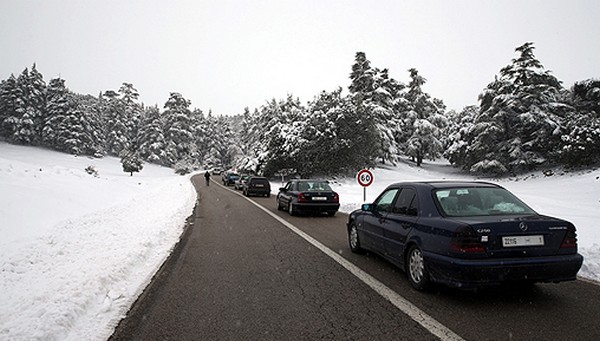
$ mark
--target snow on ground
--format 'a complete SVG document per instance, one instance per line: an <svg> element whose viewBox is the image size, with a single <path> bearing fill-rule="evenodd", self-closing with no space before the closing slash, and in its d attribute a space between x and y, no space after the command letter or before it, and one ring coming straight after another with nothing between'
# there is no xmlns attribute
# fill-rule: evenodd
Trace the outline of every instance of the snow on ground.
<svg viewBox="0 0 600 341"><path fill-rule="evenodd" d="M118 159L109 157L101 159L78 157L38 148L17 146L0 142L0 340L103 340L107 338L179 240L187 217L191 214L196 200L196 194L187 176L176 176L171 169L146 164L143 170L132 177L122 171ZM580 276L600 281L600 229L596 227L600 217L600 169L589 172L548 177L538 174L527 178L499 180L500 184L515 193L540 213L564 218L575 223L578 229L580 252L586 257ZM394 167L384 167L373 170L375 181L367 190L367 202L372 201L390 183L405 180L438 179L471 179L444 163L426 163L421 169L406 162ZM342 211L348 212L359 207L363 200L363 190L354 179L337 179L333 188L340 193ZM86 173L84 169L91 165L99 172L98 178ZM275 193L280 184L274 182L272 188Z"/></svg>
<svg viewBox="0 0 600 341"><path fill-rule="evenodd" d="M117 158L89 159L36 148L15 146L0 142L0 340L99 340L106 339L168 255L182 233L186 218L191 214L197 195L188 177L176 176L171 169L146 164L142 172L131 177L122 171ZM92 164L100 175L95 177L83 170Z"/></svg>

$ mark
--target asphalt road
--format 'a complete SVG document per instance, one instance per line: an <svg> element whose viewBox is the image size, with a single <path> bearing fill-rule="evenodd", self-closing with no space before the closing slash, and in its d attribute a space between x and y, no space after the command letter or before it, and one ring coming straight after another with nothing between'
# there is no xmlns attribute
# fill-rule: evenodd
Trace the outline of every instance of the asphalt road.
<svg viewBox="0 0 600 341"><path fill-rule="evenodd" d="M345 226L347 216L339 213L334 217L292 216L276 210L275 198L252 197L251 202L237 192L213 182L207 188L202 177L194 177L193 181L198 191L198 202L182 239L171 256L113 334L110 340L435 340L439 339L494 340L600 340L600 286L579 280L560 284L537 284L531 288L504 287L475 291L463 291L439 287L425 293L413 290L403 273L387 262L374 255L355 255L348 250ZM402 308L403 300L408 301L409 312ZM392 293L375 291L381 286ZM308 241L297 233L308 236L316 242ZM365 273L371 280L366 280L359 273ZM267 212L256 206L253 202L265 208ZM348 267L359 270L348 271Z"/></svg>

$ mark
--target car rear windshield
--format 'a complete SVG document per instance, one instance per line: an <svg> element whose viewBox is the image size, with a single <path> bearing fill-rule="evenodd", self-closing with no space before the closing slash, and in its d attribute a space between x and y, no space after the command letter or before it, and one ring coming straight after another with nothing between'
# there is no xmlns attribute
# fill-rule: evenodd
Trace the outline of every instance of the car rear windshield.
<svg viewBox="0 0 600 341"><path fill-rule="evenodd" d="M511 193L503 188L487 187L459 187L461 188L439 189L434 191L434 197L442 211L443 215L450 216L462 217L471 216L489 216L504 215L527 214L536 214L533 210Z"/></svg>
<svg viewBox="0 0 600 341"><path fill-rule="evenodd" d="M251 183L258 184L263 184L268 185L269 183L270 182L266 179L260 179L254 178L249 180Z"/></svg>
<svg viewBox="0 0 600 341"><path fill-rule="evenodd" d="M303 181L298 183L298 190L301 191L332 191L332 190L328 183L323 181Z"/></svg>

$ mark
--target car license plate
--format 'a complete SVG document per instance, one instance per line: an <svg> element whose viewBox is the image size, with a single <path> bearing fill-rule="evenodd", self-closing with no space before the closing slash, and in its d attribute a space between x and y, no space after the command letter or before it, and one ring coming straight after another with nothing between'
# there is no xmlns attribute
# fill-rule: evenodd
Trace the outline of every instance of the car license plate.
<svg viewBox="0 0 600 341"><path fill-rule="evenodd" d="M530 236L508 236L502 238L503 247L508 247L529 246L539 246L544 245L544 239L542 235L534 235Z"/></svg>
<svg viewBox="0 0 600 341"><path fill-rule="evenodd" d="M262 184L255 184L255 187L264 187L264 185Z"/></svg>
<svg viewBox="0 0 600 341"><path fill-rule="evenodd" d="M326 201L327 199L327 197L312 197L312 200L315 201Z"/></svg>

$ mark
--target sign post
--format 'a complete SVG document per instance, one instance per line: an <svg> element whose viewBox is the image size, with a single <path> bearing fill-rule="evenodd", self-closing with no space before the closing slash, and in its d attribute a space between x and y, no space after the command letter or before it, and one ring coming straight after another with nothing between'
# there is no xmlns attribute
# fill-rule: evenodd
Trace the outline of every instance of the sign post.
<svg viewBox="0 0 600 341"><path fill-rule="evenodd" d="M374 179L373 174L367 169L363 169L358 172L357 176L357 180L359 184L363 187L363 202L366 202L366 188L371 185Z"/></svg>

